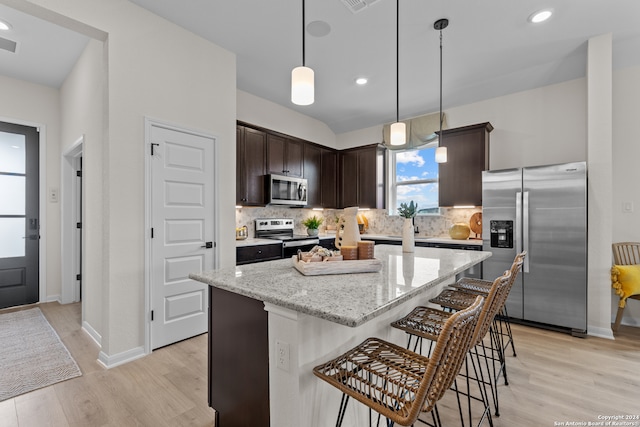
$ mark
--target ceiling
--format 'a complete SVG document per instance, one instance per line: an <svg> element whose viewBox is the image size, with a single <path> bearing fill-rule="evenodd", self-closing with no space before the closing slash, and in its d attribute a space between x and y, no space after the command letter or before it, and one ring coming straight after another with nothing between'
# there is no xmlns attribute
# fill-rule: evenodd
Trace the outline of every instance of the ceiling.
<svg viewBox="0 0 640 427"><path fill-rule="evenodd" d="M614 69L640 64L640 1L636 0L496 0L486 1L402 0L400 5L399 70L399 115L401 119L439 111L439 32L433 29L434 20L445 17L451 21L443 32L443 109L585 76L588 38L612 32ZM306 25L306 64L315 71L315 103L309 106L296 106L290 102L290 72L302 63L302 0L130 0L135 3L237 54L237 88L322 121L337 134L395 121L396 111L396 49L395 2L391 0L366 0L367 6L354 14L344 3L355 4L363 0L306 0L306 24L321 20L331 27L328 35L318 36L321 25ZM0 51L0 73L58 88L87 42L85 37L0 6L0 19L14 20L12 32L0 32L0 36L18 41L19 51L15 54ZM549 7L555 11L550 20L536 26L526 21L532 12ZM355 78L365 76L370 82L363 86L355 85Z"/></svg>
<svg viewBox="0 0 640 427"><path fill-rule="evenodd" d="M0 4L0 20L10 23L11 27L10 31L0 31L0 38L16 42L15 53L0 48L0 75L6 76L47 86L55 88L59 88L73 67L88 42L88 38L80 34Z"/></svg>

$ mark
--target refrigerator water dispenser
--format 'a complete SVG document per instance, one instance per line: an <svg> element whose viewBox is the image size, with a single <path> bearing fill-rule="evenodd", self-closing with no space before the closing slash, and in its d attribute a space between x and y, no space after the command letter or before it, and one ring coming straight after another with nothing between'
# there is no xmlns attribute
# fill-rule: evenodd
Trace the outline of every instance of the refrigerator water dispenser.
<svg viewBox="0 0 640 427"><path fill-rule="evenodd" d="M513 221L507 220L490 220L490 235L491 247L500 248L513 248Z"/></svg>

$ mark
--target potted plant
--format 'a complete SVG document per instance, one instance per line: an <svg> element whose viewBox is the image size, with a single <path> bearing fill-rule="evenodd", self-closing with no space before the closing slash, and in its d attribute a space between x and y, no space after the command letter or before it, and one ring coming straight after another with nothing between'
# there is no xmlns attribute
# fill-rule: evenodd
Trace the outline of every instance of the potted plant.
<svg viewBox="0 0 640 427"><path fill-rule="evenodd" d="M302 223L306 228L307 226L307 232L309 236L314 236L318 235L318 230L323 221L323 218L320 218L314 215L314 216L306 218Z"/></svg>
<svg viewBox="0 0 640 427"><path fill-rule="evenodd" d="M403 252L414 252L415 240L414 234L413 219L417 212L418 205L412 199L409 204L405 203L401 203L398 212L399 216L404 218L404 221L402 231L402 240Z"/></svg>

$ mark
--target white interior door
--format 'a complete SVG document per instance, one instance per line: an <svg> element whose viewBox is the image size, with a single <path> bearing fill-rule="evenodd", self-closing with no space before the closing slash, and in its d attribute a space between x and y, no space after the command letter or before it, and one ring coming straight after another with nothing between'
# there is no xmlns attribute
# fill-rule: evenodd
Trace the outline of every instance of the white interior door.
<svg viewBox="0 0 640 427"><path fill-rule="evenodd" d="M202 333L207 332L207 286L188 278L188 274L214 268L214 187L214 139L153 124L151 128L151 210L152 233L151 246L151 299L153 318L151 325L151 348L155 349Z"/></svg>

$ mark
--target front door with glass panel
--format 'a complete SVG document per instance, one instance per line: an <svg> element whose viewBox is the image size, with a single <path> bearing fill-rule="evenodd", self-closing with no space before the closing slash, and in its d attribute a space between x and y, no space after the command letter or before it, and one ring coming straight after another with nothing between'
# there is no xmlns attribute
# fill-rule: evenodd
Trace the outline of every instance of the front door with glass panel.
<svg viewBox="0 0 640 427"><path fill-rule="evenodd" d="M39 205L39 139L37 129L30 127L0 122L0 309L20 305L35 303L39 298Z"/></svg>

